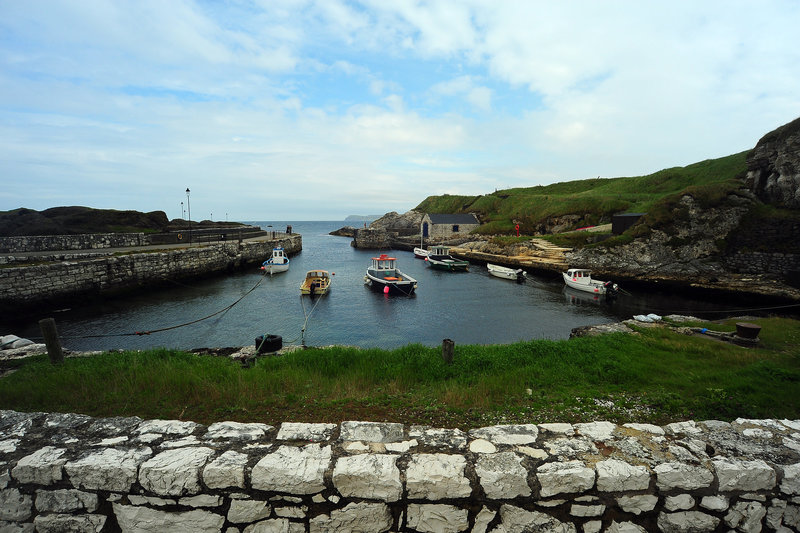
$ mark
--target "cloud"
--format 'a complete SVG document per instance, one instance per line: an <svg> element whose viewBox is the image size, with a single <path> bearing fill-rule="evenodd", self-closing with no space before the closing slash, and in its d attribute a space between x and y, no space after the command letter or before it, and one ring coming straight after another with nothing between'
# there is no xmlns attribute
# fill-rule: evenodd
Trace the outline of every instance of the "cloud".
<svg viewBox="0 0 800 533"><path fill-rule="evenodd" d="M165 210L172 218L188 185L199 212L230 213L232 218L257 219L269 205L271 219L338 218L350 214L409 209L432 193L479 194L502 188L597 176L635 175L737 152L754 146L760 136L800 115L800 47L794 34L800 20L800 6L791 1L642 3L550 2L417 1L267 0L253 2L159 1L0 2L0 168L4 177L0 209L76 204L124 209Z"/></svg>

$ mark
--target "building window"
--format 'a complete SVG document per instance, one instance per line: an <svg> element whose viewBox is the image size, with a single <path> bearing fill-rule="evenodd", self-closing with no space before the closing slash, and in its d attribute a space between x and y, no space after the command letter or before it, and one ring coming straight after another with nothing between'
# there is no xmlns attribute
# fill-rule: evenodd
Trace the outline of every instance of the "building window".
<svg viewBox="0 0 800 533"><path fill-rule="evenodd" d="M453 225L452 228L452 232L454 233L458 233L459 231L459 225Z"/></svg>

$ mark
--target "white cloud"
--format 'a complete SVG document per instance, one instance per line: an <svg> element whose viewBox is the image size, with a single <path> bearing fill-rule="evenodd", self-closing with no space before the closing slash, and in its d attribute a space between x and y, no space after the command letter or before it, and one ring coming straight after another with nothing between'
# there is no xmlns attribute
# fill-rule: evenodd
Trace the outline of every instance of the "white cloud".
<svg viewBox="0 0 800 533"><path fill-rule="evenodd" d="M264 201L282 209L270 218L316 218L339 209L338 215L409 209L431 193L479 194L500 188L595 176L636 175L751 148L760 136L800 115L800 41L794 36L800 21L800 5L789 1L640 3L434 1L264 0L256 3L191 1L77 2L0 2L0 168L4 177L0 209L77 204L174 212L187 185L197 194L198 209L250 220L264 215ZM326 190L318 204L310 191Z"/></svg>

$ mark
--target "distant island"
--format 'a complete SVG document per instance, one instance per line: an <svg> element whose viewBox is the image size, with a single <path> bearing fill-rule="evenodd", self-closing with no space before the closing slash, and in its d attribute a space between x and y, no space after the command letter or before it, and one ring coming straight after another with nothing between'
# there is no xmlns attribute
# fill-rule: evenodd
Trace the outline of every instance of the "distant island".
<svg viewBox="0 0 800 533"><path fill-rule="evenodd" d="M360 215L350 215L345 218L345 222L371 222L379 218L383 215L368 215L364 216Z"/></svg>

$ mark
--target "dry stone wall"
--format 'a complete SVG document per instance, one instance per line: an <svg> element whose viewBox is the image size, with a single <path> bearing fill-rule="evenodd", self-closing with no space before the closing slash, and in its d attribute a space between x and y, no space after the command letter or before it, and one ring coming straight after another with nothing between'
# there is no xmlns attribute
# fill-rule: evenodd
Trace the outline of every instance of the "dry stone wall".
<svg viewBox="0 0 800 533"><path fill-rule="evenodd" d="M99 257L84 257L29 266L10 266L0 269L0 310L7 311L34 307L45 303L72 298L84 294L97 294L126 291L145 286L162 284L168 281L237 269L247 264L260 263L270 257L273 246L283 246L289 254L297 252L303 247L301 235L290 235L283 239L267 241L230 241L189 248Z"/></svg>
<svg viewBox="0 0 800 533"><path fill-rule="evenodd" d="M181 531L224 533L377 532L626 532L797 531L800 527L800 420L687 421L661 427L647 424L563 423L493 426L466 431L389 423L345 422L338 424L283 423L277 428L261 423L220 422L205 426L188 421L129 418L93 418L79 414L0 412L0 531L152 532Z"/></svg>
<svg viewBox="0 0 800 533"><path fill-rule="evenodd" d="M53 235L37 236L0 237L0 253L17 253L47 251L76 250L84 250L123 247L140 246L150 244L148 237L143 233L110 233L104 234Z"/></svg>

